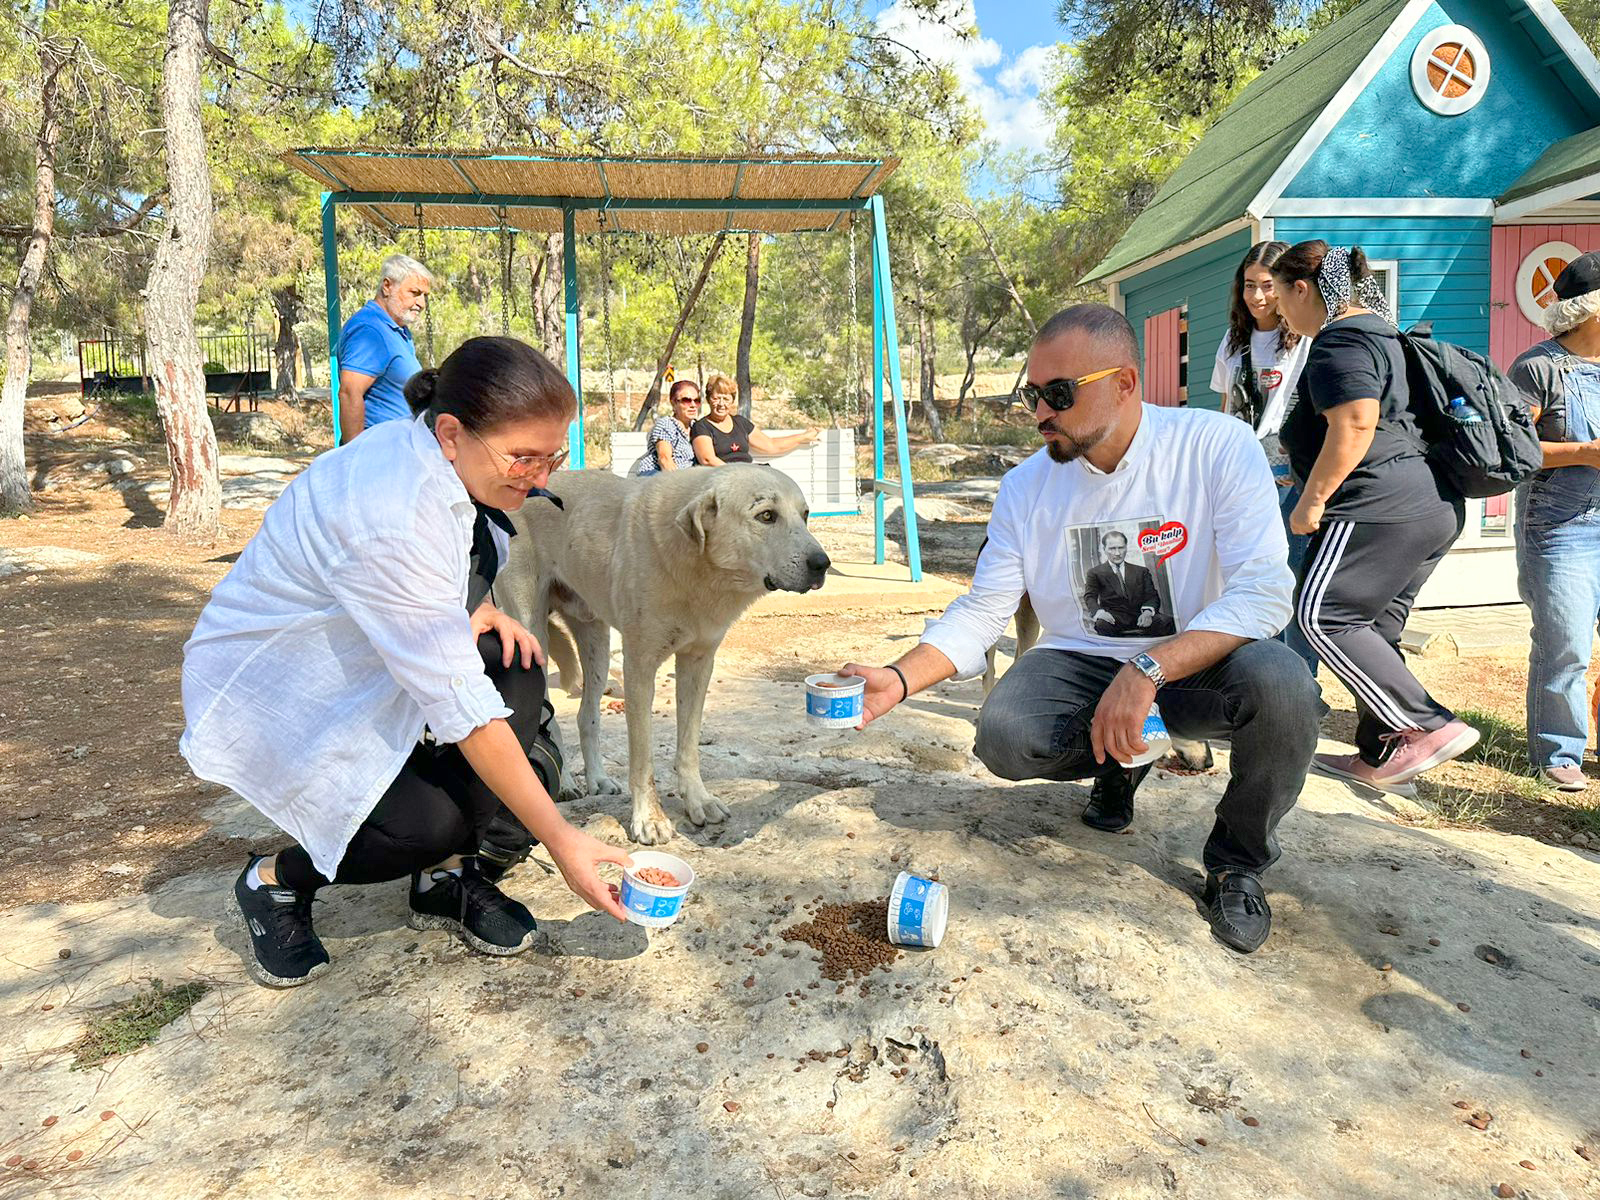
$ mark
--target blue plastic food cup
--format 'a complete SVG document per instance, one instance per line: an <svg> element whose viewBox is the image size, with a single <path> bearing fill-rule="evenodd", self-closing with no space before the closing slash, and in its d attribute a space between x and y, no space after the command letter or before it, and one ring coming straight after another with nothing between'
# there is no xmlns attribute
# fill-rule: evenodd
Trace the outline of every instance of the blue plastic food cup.
<svg viewBox="0 0 1600 1200"><path fill-rule="evenodd" d="M948 890L943 883L918 877L903 871L897 877L889 899L887 918L887 937L895 945L937 947L945 934L948 915Z"/></svg>
<svg viewBox="0 0 1600 1200"><path fill-rule="evenodd" d="M812 724L826 728L854 728L861 720L864 709L865 681L863 677L827 673L808 676L805 681L807 718Z"/></svg>
<svg viewBox="0 0 1600 1200"><path fill-rule="evenodd" d="M1158 707L1153 703L1142 725L1141 738L1146 744L1146 751L1123 763L1124 767L1133 768L1154 762L1166 756L1171 751L1171 738Z"/></svg>
<svg viewBox="0 0 1600 1200"><path fill-rule="evenodd" d="M692 868L680 858L660 851L636 851L631 854L632 866L625 867L620 892L620 901L630 922L646 927L657 928L669 926L677 920L687 893L695 878ZM665 870L680 882L677 887L666 887L639 880L635 875L639 870L651 867Z"/></svg>

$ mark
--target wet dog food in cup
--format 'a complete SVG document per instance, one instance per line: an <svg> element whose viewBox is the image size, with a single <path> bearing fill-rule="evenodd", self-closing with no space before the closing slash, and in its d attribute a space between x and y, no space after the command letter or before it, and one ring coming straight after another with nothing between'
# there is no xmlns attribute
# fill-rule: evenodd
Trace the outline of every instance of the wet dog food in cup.
<svg viewBox="0 0 1600 1200"><path fill-rule="evenodd" d="M642 850L631 853L632 864L624 869L619 899L630 922L650 928L663 928L674 923L680 914L684 899L695 878L693 869L680 858L663 852ZM663 878L672 880L671 885L661 882Z"/></svg>
<svg viewBox="0 0 1600 1200"><path fill-rule="evenodd" d="M865 678L857 676L846 676L829 673L809 676L805 681L807 718L813 725L825 728L852 728L860 722L864 711Z"/></svg>

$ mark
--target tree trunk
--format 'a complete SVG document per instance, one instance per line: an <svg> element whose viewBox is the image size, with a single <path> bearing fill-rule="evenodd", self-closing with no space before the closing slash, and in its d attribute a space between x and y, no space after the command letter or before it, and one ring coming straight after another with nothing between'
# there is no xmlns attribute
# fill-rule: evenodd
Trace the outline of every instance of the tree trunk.
<svg viewBox="0 0 1600 1200"><path fill-rule="evenodd" d="M313 361L310 347L303 339L299 343L303 372L303 386L307 388L315 387L313 371Z"/></svg>
<svg viewBox="0 0 1600 1200"><path fill-rule="evenodd" d="M737 346L736 375L740 413L749 419L752 415L753 402L750 358L754 332L758 294L761 235L753 230L748 235L744 299L739 338Z"/></svg>
<svg viewBox="0 0 1600 1200"><path fill-rule="evenodd" d="M1003 315L999 313L980 330L976 326L976 317L970 307L964 317L962 329L965 357L965 370L953 415L957 420L963 415L965 401L975 384L975 357L983 342L993 330Z"/></svg>
<svg viewBox="0 0 1600 1200"><path fill-rule="evenodd" d="M175 536L204 545L215 541L220 529L220 485L215 434L207 412L202 359L195 329L195 310L210 244L212 206L207 148L200 116L203 62L210 0L170 0L168 38L163 67L162 94L168 188L168 222L156 250L146 288L146 325L150 364L169 455L171 490L165 526Z"/></svg>
<svg viewBox="0 0 1600 1200"><path fill-rule="evenodd" d="M718 232L703 262L698 275L683 302L675 325L657 363L652 383L633 422L635 432L643 430L660 402L662 379L678 341L725 241L725 232Z"/></svg>
<svg viewBox="0 0 1600 1200"><path fill-rule="evenodd" d="M1038 335L1038 326L1026 306L1015 283L1003 263L986 227L973 209L967 208L964 213L974 224L981 236L1011 300L1024 321L1030 335Z"/></svg>
<svg viewBox="0 0 1600 1200"><path fill-rule="evenodd" d="M31 350L29 338L32 305L52 240L56 208L55 187L55 163L60 131L59 79L71 56L40 28L41 114L35 149L34 213L31 234L25 249L7 319L5 333L5 378L0 393L0 517L29 512L33 507L28 477L23 432L26 391L31 373ZM54 6L46 4L46 14Z"/></svg>
<svg viewBox="0 0 1600 1200"><path fill-rule="evenodd" d="M530 289L534 326L540 340L542 350L549 359L565 371L565 325L562 253L559 236L551 232L545 236L542 253L538 255L530 254Z"/></svg>
<svg viewBox="0 0 1600 1200"><path fill-rule="evenodd" d="M276 393L278 398L293 403L298 397L295 379L297 350L299 342L295 327L301 311L301 299L296 284L291 284L273 292L273 304L278 326L274 349L277 373Z"/></svg>
<svg viewBox="0 0 1600 1200"><path fill-rule="evenodd" d="M919 395L930 433L936 443L944 440L942 425L934 399L935 349L932 317L927 308L920 252L913 244L912 261L917 317L917 333L919 364Z"/></svg>

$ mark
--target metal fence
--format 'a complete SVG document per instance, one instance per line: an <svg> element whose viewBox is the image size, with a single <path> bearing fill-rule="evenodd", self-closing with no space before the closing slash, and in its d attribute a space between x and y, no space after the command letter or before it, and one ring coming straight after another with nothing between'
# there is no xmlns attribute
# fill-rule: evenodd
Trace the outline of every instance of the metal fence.
<svg viewBox="0 0 1600 1200"><path fill-rule="evenodd" d="M271 387L271 349L267 334L252 330L206 335L198 337L205 373L207 394L223 397L221 404L236 403L247 395L253 402ZM83 339L77 342L81 393L86 397L98 393L136 394L152 390L146 358L146 346L143 339L108 335L99 339Z"/></svg>

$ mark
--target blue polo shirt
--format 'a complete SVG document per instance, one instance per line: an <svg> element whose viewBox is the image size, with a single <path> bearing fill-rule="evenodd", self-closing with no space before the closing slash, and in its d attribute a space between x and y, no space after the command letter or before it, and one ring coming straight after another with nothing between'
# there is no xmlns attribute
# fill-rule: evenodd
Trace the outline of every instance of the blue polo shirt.
<svg viewBox="0 0 1600 1200"><path fill-rule="evenodd" d="M410 419L412 415L403 395L404 384L421 369L410 332L386 313L375 300L370 300L351 317L342 328L337 351L339 369L358 372L374 379L365 394L364 429L391 419Z"/></svg>

